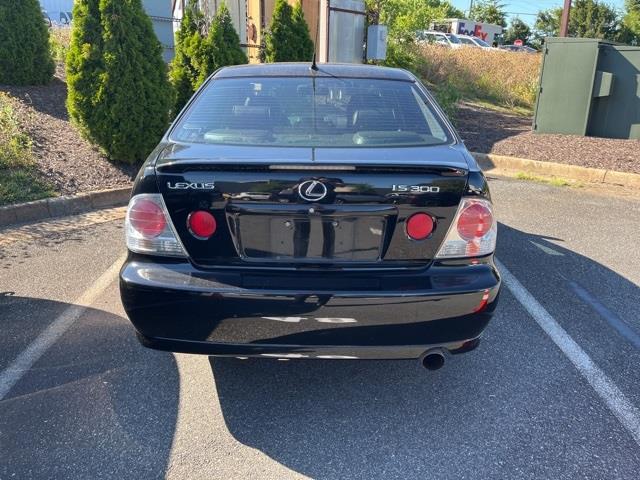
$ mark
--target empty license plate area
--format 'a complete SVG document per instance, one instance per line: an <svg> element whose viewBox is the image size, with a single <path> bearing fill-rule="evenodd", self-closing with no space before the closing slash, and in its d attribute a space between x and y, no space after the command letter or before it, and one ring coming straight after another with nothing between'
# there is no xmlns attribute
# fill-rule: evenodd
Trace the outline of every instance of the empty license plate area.
<svg viewBox="0 0 640 480"><path fill-rule="evenodd" d="M380 260L388 219L387 215L359 215L285 215L239 214L236 218L237 243L240 255L246 260L299 261L319 262L340 261L368 262Z"/></svg>

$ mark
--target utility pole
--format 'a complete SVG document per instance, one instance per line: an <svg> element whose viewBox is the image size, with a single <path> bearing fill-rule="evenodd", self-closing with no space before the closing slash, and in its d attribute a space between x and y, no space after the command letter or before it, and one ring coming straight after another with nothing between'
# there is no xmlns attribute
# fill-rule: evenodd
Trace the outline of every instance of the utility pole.
<svg viewBox="0 0 640 480"><path fill-rule="evenodd" d="M568 37L568 31L570 14L571 4L571 0L564 0L564 5L561 19L560 32L559 37Z"/></svg>
<svg viewBox="0 0 640 480"><path fill-rule="evenodd" d="M468 16L469 20L471 17L471 13L473 6L473 0L470 0L469 7Z"/></svg>

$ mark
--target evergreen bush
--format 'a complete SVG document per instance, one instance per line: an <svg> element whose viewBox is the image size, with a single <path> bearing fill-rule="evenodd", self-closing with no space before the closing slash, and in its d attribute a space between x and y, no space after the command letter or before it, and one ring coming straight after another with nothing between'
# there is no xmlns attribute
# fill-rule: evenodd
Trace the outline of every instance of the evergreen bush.
<svg viewBox="0 0 640 480"><path fill-rule="evenodd" d="M162 58L162 48L154 33L150 19L142 7L140 0L76 0L74 11L74 30L67 62L69 97L68 104L70 116L87 136L101 147L111 159L131 163L143 161L163 134L168 124L172 93L167 77L166 66Z"/></svg>
<svg viewBox="0 0 640 480"><path fill-rule="evenodd" d="M293 10L292 16L293 18L294 29L297 39L298 50L295 61L311 61L315 50L314 44L311 38L306 20L305 20L301 1L298 0Z"/></svg>
<svg viewBox="0 0 640 480"><path fill-rule="evenodd" d="M276 0L271 24L265 40L265 58L266 62L281 62L294 61L298 59L299 49L296 27L293 20L293 10L286 0Z"/></svg>
<svg viewBox="0 0 640 480"><path fill-rule="evenodd" d="M44 20L38 0L0 0L0 84L23 85L36 85L49 83L55 70L55 66L51 54L49 44L49 32Z"/></svg>
<svg viewBox="0 0 640 480"><path fill-rule="evenodd" d="M95 143L97 139L92 135L93 129L89 127L97 122L92 118L96 112L97 93L100 87L102 75L104 74L104 63L102 57L102 35L101 16L99 6L99 0L75 0L73 11L73 25L70 44L65 65L68 91L67 98L67 109L71 120L89 140Z"/></svg>
<svg viewBox="0 0 640 480"><path fill-rule="evenodd" d="M175 92L175 102L173 106L173 115L177 114L193 94L198 83L200 74L197 66L202 63L197 57L203 52L203 40L201 29L204 24L204 19L198 7L198 0L189 0L184 12L180 27L176 35L175 57L170 67L170 80Z"/></svg>
<svg viewBox="0 0 640 480"><path fill-rule="evenodd" d="M226 66L247 63L247 58L240 45L240 40L233 25L229 11L225 3L221 4L215 17L209 26L209 34L204 38L203 33L205 22L202 13L198 11L197 0L191 0L189 4L176 39L176 56L171 69L171 80L176 92L176 99L174 107L174 114L178 113L193 94L209 76L219 68Z"/></svg>

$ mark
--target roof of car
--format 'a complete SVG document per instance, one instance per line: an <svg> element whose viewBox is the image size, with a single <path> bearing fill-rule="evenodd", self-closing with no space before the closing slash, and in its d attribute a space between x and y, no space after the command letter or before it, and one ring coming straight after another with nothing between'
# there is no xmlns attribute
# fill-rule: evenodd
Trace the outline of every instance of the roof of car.
<svg viewBox="0 0 640 480"><path fill-rule="evenodd" d="M278 63L241 65L225 67L216 72L214 78L254 77L275 76L289 76L296 77L305 76L355 78L363 78L397 80L412 81L416 80L410 73L402 69L359 64L317 63L318 70L314 71L310 68L311 62L304 63Z"/></svg>

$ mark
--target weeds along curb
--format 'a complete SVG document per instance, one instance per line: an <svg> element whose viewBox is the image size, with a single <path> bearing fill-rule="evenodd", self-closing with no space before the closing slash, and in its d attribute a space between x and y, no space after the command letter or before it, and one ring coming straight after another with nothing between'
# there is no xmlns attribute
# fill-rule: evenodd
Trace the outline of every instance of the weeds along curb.
<svg viewBox="0 0 640 480"><path fill-rule="evenodd" d="M559 177L565 179L588 183L606 184L640 189L640 174L635 174L610 170L590 168L573 165L538 161L514 157L473 152L472 154L476 159L483 171L489 173L499 173L507 175L521 173L534 174L551 177Z"/></svg>
<svg viewBox="0 0 640 480"><path fill-rule="evenodd" d="M132 187L125 187L84 193L70 196L63 196L0 207L0 227L18 224L35 222L52 218L76 214L98 209L110 207L123 206L128 203Z"/></svg>

